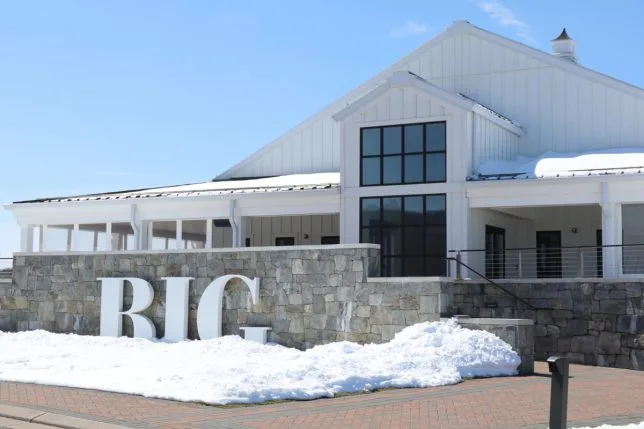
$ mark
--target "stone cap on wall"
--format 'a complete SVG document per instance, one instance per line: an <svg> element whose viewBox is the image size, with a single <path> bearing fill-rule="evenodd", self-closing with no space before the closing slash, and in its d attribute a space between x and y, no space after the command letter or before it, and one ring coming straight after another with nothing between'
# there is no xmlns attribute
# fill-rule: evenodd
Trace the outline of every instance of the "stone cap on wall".
<svg viewBox="0 0 644 429"><path fill-rule="evenodd" d="M466 318L458 318L457 320L458 324L463 325L500 325L513 326L534 325L534 321L531 319L517 319L495 318L472 318L468 317Z"/></svg>
<svg viewBox="0 0 644 429"><path fill-rule="evenodd" d="M227 253L250 252L267 252L302 251L315 250L313 251L328 250L361 249L380 249L380 245L369 243L358 243L354 244L316 245L284 246L250 247L228 248L190 249L176 250L178 249L158 250L147 249L143 250L100 251L82 251L60 252L15 252L13 257L22 256L78 256L111 255L164 254L189 253Z"/></svg>
<svg viewBox="0 0 644 429"><path fill-rule="evenodd" d="M447 277L431 276L426 277L369 277L366 282L379 283L407 283L405 284L413 283L417 283L438 282L448 280L452 280L451 278Z"/></svg>

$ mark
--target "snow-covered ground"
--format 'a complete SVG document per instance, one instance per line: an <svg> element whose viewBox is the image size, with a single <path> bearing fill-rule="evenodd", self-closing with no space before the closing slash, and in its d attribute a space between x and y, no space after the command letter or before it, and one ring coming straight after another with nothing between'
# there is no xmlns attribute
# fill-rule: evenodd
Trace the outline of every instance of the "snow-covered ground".
<svg viewBox="0 0 644 429"><path fill-rule="evenodd" d="M567 153L547 152L538 157L532 158L520 156L512 160L494 160L483 163L478 169L478 174L485 175L519 174L521 178L553 177L560 176L583 175L590 170L596 172L601 171L638 169L644 167L644 148L619 148L580 153Z"/></svg>
<svg viewBox="0 0 644 429"><path fill-rule="evenodd" d="M37 331L14 333L0 332L0 379L4 380L96 389L184 401L197 401L214 404L236 403L254 403L277 399L309 399L332 396L341 392L357 392L389 387L428 387L458 383L465 377L515 375L520 359L509 345L487 332L464 329L451 321L417 324L402 331L390 342L378 345L360 345L348 342L333 343L302 351L273 344L263 345L244 340L237 336L227 336L211 340L170 343L140 339L68 335Z"/></svg>

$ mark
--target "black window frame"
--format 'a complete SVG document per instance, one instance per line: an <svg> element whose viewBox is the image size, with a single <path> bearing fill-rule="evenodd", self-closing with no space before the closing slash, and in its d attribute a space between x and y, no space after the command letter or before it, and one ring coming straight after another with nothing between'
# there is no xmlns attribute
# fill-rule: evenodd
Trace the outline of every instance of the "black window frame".
<svg viewBox="0 0 644 429"><path fill-rule="evenodd" d="M295 237L291 236L281 236L279 237L275 237L275 246L277 247L281 247L294 246L295 244ZM282 244L282 243L287 241L288 243L286 244Z"/></svg>
<svg viewBox="0 0 644 429"><path fill-rule="evenodd" d="M407 185L433 183L446 183L448 174L447 169L447 142L448 136L447 121L434 121L414 123L396 124L383 126L361 127L360 132L359 156L360 162L359 170L360 178L360 187L387 186ZM427 125L433 125L436 124L443 124L445 133L445 140L443 150L428 150L427 133ZM422 126L422 151L405 152L405 128L415 126ZM419 181L405 181L405 160L407 156L420 156L422 159L422 172L423 180ZM427 176L427 156L434 154L443 154L443 165L444 177L440 180L428 180ZM400 153L384 153L384 129L400 127ZM400 182L390 183L384 183L384 162L385 158L394 158L400 156ZM364 130L379 129L379 143L380 147L379 154L373 155L364 155ZM364 159L379 159L379 183L364 184Z"/></svg>
<svg viewBox="0 0 644 429"><path fill-rule="evenodd" d="M436 261L443 261L447 252L447 193L442 193L429 194L389 195L361 197L359 201L359 232L360 242L364 244L363 237L364 230L376 230L376 236L380 237L380 245L382 246L383 229L400 228L400 254L386 254L381 248L381 269L380 276L392 276L388 273L383 272L385 260L396 258L402 266L400 276L404 277L415 276L446 276L446 263L437 263L442 268L436 272L430 271L435 265L426 263L431 260ZM385 225L384 206L383 201L388 198L400 198L401 202L400 209L400 222L398 226ZM425 245L420 253L407 253L405 230L411 228L422 228L423 234L422 241ZM422 197L422 223L415 222L411 223L406 222L405 199ZM363 221L363 200L379 200L379 220L377 225L364 226ZM430 219L427 201L429 197L442 197L444 210L442 223L436 223L434 219ZM437 252L430 252L427 245L427 236L437 227L443 227L443 234L444 248ZM415 259L422 259L424 264L423 274L406 274L406 258ZM369 238L373 234L369 231Z"/></svg>

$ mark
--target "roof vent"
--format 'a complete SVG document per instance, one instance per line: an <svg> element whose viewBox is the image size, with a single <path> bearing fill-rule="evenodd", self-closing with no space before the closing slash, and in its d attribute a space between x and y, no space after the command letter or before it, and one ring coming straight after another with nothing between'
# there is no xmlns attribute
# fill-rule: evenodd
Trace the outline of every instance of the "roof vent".
<svg viewBox="0 0 644 429"><path fill-rule="evenodd" d="M573 62L577 62L577 57L575 51L576 43L573 39L569 37L565 28L564 28L560 35L556 38L552 40L552 45L553 55L566 59Z"/></svg>

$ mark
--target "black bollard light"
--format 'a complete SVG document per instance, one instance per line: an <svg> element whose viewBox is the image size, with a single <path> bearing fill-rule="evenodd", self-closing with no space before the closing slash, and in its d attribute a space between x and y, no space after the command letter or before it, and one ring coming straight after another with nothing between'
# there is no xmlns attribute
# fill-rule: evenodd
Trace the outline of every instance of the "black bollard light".
<svg viewBox="0 0 644 429"><path fill-rule="evenodd" d="M547 359L549 370L552 374L551 379L550 419L550 424L549 429L566 429L567 425L568 382L569 378L569 360L565 357L560 357L554 356Z"/></svg>

